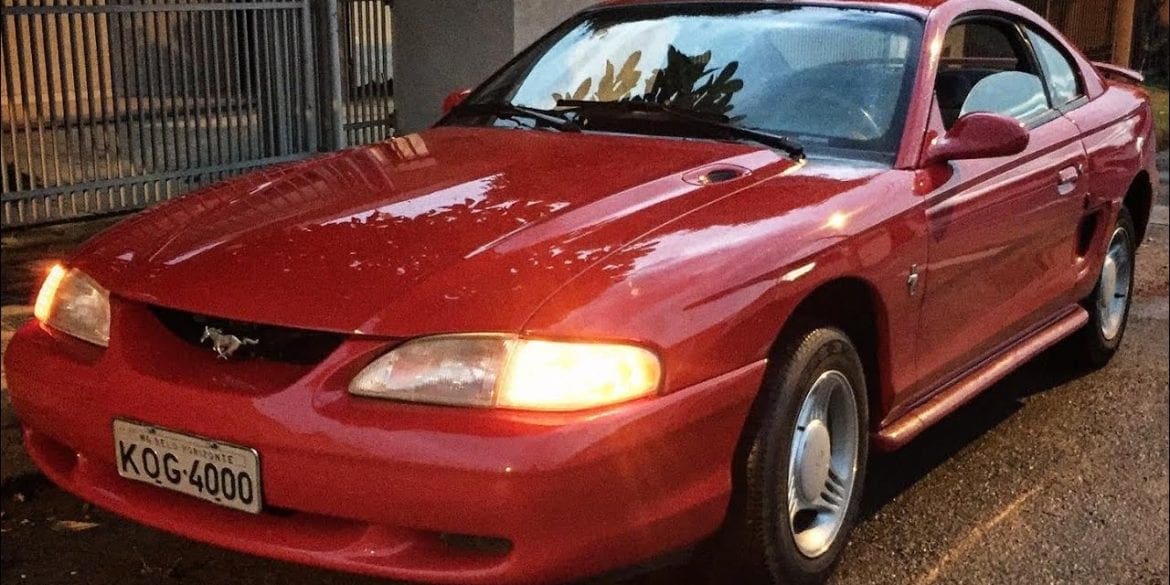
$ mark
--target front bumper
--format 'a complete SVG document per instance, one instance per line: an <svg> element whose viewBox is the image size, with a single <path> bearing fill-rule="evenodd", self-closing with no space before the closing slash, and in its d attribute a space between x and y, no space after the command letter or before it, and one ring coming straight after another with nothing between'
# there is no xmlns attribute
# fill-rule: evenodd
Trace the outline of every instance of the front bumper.
<svg viewBox="0 0 1170 585"><path fill-rule="evenodd" d="M13 405L23 425L26 448L37 465L57 484L84 499L148 525L227 548L312 565L398 579L452 583L558 582L637 563L694 543L715 530L723 518L731 488L730 471L736 440L764 372L762 362L668 395L596 412L572 414L539 414L415 405L351 397L344 388L372 344L348 341L324 362L311 368L259 362L223 362L166 334L145 308L119 303L114 306L117 328L106 351L29 324L14 336L5 359ZM260 453L265 511L259 515L246 514L117 476L111 428L116 416L255 448ZM483 550L466 546L465 536L508 540L508 550Z"/></svg>

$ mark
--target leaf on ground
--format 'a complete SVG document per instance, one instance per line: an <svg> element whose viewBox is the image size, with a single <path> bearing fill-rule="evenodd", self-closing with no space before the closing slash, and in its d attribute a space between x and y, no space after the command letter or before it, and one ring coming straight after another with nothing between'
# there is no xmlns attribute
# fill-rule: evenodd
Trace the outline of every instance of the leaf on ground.
<svg viewBox="0 0 1170 585"><path fill-rule="evenodd" d="M73 521L67 520L56 521L52 526L53 530L58 531L79 532L91 529L100 525L92 522Z"/></svg>

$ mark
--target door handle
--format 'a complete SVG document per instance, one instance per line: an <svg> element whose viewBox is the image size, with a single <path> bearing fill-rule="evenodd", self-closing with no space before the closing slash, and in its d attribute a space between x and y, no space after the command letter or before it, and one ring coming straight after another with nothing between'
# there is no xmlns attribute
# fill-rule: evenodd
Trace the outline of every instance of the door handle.
<svg viewBox="0 0 1170 585"><path fill-rule="evenodd" d="M1072 192L1075 188L1077 182L1080 177L1080 170L1074 166L1072 167L1067 167L1059 171L1058 176L1058 190L1061 195L1066 195Z"/></svg>

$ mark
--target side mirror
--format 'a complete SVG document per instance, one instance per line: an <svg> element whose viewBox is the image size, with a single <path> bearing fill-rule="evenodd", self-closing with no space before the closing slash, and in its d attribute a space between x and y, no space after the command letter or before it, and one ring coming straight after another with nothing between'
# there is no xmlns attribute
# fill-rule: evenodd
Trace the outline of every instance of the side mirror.
<svg viewBox="0 0 1170 585"><path fill-rule="evenodd" d="M471 91L472 90L464 88L453 91L442 101L442 111L444 115L448 113L455 108L467 98Z"/></svg>
<svg viewBox="0 0 1170 585"><path fill-rule="evenodd" d="M982 112L974 112L962 116L944 136L934 142L927 150L926 165L956 160L988 158L1014 155L1022 152L1027 148L1030 138L1028 131L1021 123L1004 115Z"/></svg>

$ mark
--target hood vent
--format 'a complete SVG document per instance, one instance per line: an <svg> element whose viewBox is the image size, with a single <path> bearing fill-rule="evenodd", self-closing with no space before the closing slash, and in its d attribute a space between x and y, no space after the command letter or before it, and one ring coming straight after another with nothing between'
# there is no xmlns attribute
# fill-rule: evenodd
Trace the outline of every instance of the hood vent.
<svg viewBox="0 0 1170 585"><path fill-rule="evenodd" d="M694 185L705 186L730 181L746 176L750 174L750 170L741 166L730 164L722 163L698 168L686 173L683 177L683 181Z"/></svg>

